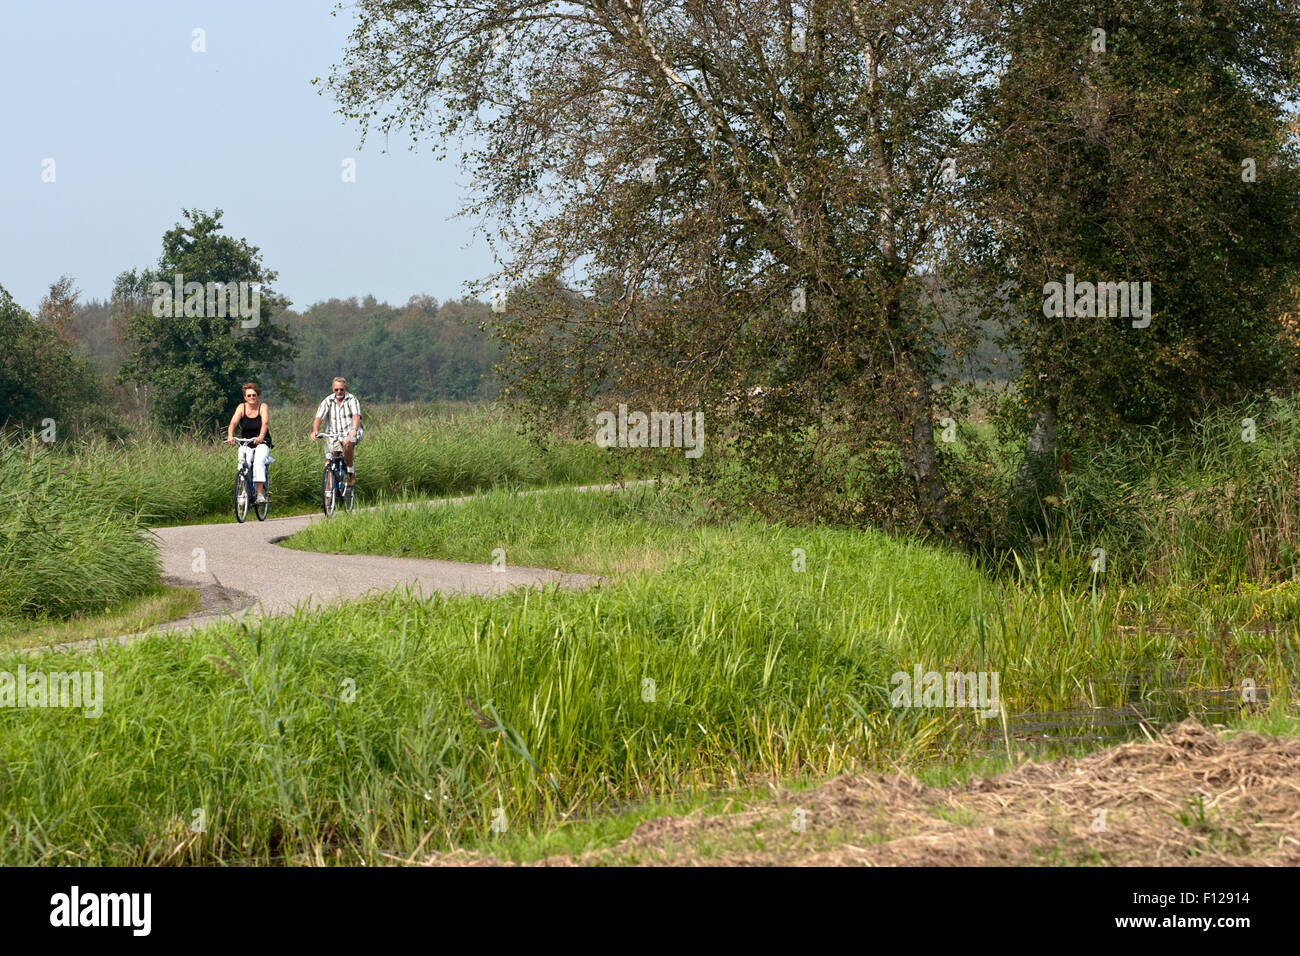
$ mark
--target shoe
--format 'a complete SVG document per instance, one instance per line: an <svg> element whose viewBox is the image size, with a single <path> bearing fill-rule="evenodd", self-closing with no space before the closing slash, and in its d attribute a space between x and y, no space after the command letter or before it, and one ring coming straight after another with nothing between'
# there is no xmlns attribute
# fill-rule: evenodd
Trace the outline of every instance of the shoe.
<svg viewBox="0 0 1300 956"><path fill-rule="evenodd" d="M265 494L258 494L256 503L260 505L267 503L267 498Z"/></svg>

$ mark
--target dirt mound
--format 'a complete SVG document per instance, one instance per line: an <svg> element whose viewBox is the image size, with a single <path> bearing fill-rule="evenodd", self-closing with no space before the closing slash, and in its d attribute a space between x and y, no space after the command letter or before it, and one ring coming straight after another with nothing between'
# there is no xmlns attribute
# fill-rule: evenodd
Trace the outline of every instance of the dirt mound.
<svg viewBox="0 0 1300 956"><path fill-rule="evenodd" d="M660 865L1259 865L1300 866L1300 740L1243 733L1226 739L1192 721L1170 726L1156 741L1124 744L1080 758L1026 765L994 778L973 778L962 786L931 789L904 775L843 775L813 790L781 791L773 800L731 815L668 817L647 821L617 846L543 860L542 865L625 864ZM498 860L454 852L427 861L434 865L492 865Z"/></svg>

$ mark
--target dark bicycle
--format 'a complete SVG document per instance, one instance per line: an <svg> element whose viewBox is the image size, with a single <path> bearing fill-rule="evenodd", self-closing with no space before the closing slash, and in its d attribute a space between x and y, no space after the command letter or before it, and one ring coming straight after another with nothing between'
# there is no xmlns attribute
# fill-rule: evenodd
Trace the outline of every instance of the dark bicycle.
<svg viewBox="0 0 1300 956"><path fill-rule="evenodd" d="M322 509L326 517L334 515L337 505L341 503L346 512L353 513L355 506L355 487L347 484L347 473L345 457L341 448L333 448L328 451L322 482ZM336 433L319 432L317 438L341 439L343 436Z"/></svg>
<svg viewBox="0 0 1300 956"><path fill-rule="evenodd" d="M259 521L264 521L269 511L270 483L269 477L270 471L268 459L266 479L264 486L265 502L258 503L251 463L241 459L234 487L234 508L237 521L242 524L246 519L250 502ZM251 445L256 439L236 438L235 442L242 445Z"/></svg>

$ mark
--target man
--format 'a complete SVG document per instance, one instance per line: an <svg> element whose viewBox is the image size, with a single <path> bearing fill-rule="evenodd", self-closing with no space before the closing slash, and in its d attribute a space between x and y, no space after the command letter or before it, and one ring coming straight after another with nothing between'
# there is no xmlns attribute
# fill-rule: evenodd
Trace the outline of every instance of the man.
<svg viewBox="0 0 1300 956"><path fill-rule="evenodd" d="M343 436L341 442L348 476L347 486L355 486L355 471L353 465L353 449L364 437L360 422L361 416L359 402L347 389L346 378L336 377L332 384L332 393L320 403L313 424L312 441L319 437L322 420L327 423L327 431L337 436ZM341 440L337 438L330 438L330 451L334 451Z"/></svg>

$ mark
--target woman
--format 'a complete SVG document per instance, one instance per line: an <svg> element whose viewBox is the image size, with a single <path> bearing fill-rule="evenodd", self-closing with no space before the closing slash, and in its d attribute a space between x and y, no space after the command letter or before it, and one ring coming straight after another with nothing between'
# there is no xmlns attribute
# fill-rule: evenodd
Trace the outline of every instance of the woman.
<svg viewBox="0 0 1300 956"><path fill-rule="evenodd" d="M266 466L272 444L269 433L269 409L267 404L260 401L260 388L254 383L248 383L243 386L244 402L237 407L228 426L227 444L235 444L234 432L236 425L240 425L242 438L253 440L251 444L240 444L239 449L239 460L242 465L251 458L258 505L265 503Z"/></svg>

